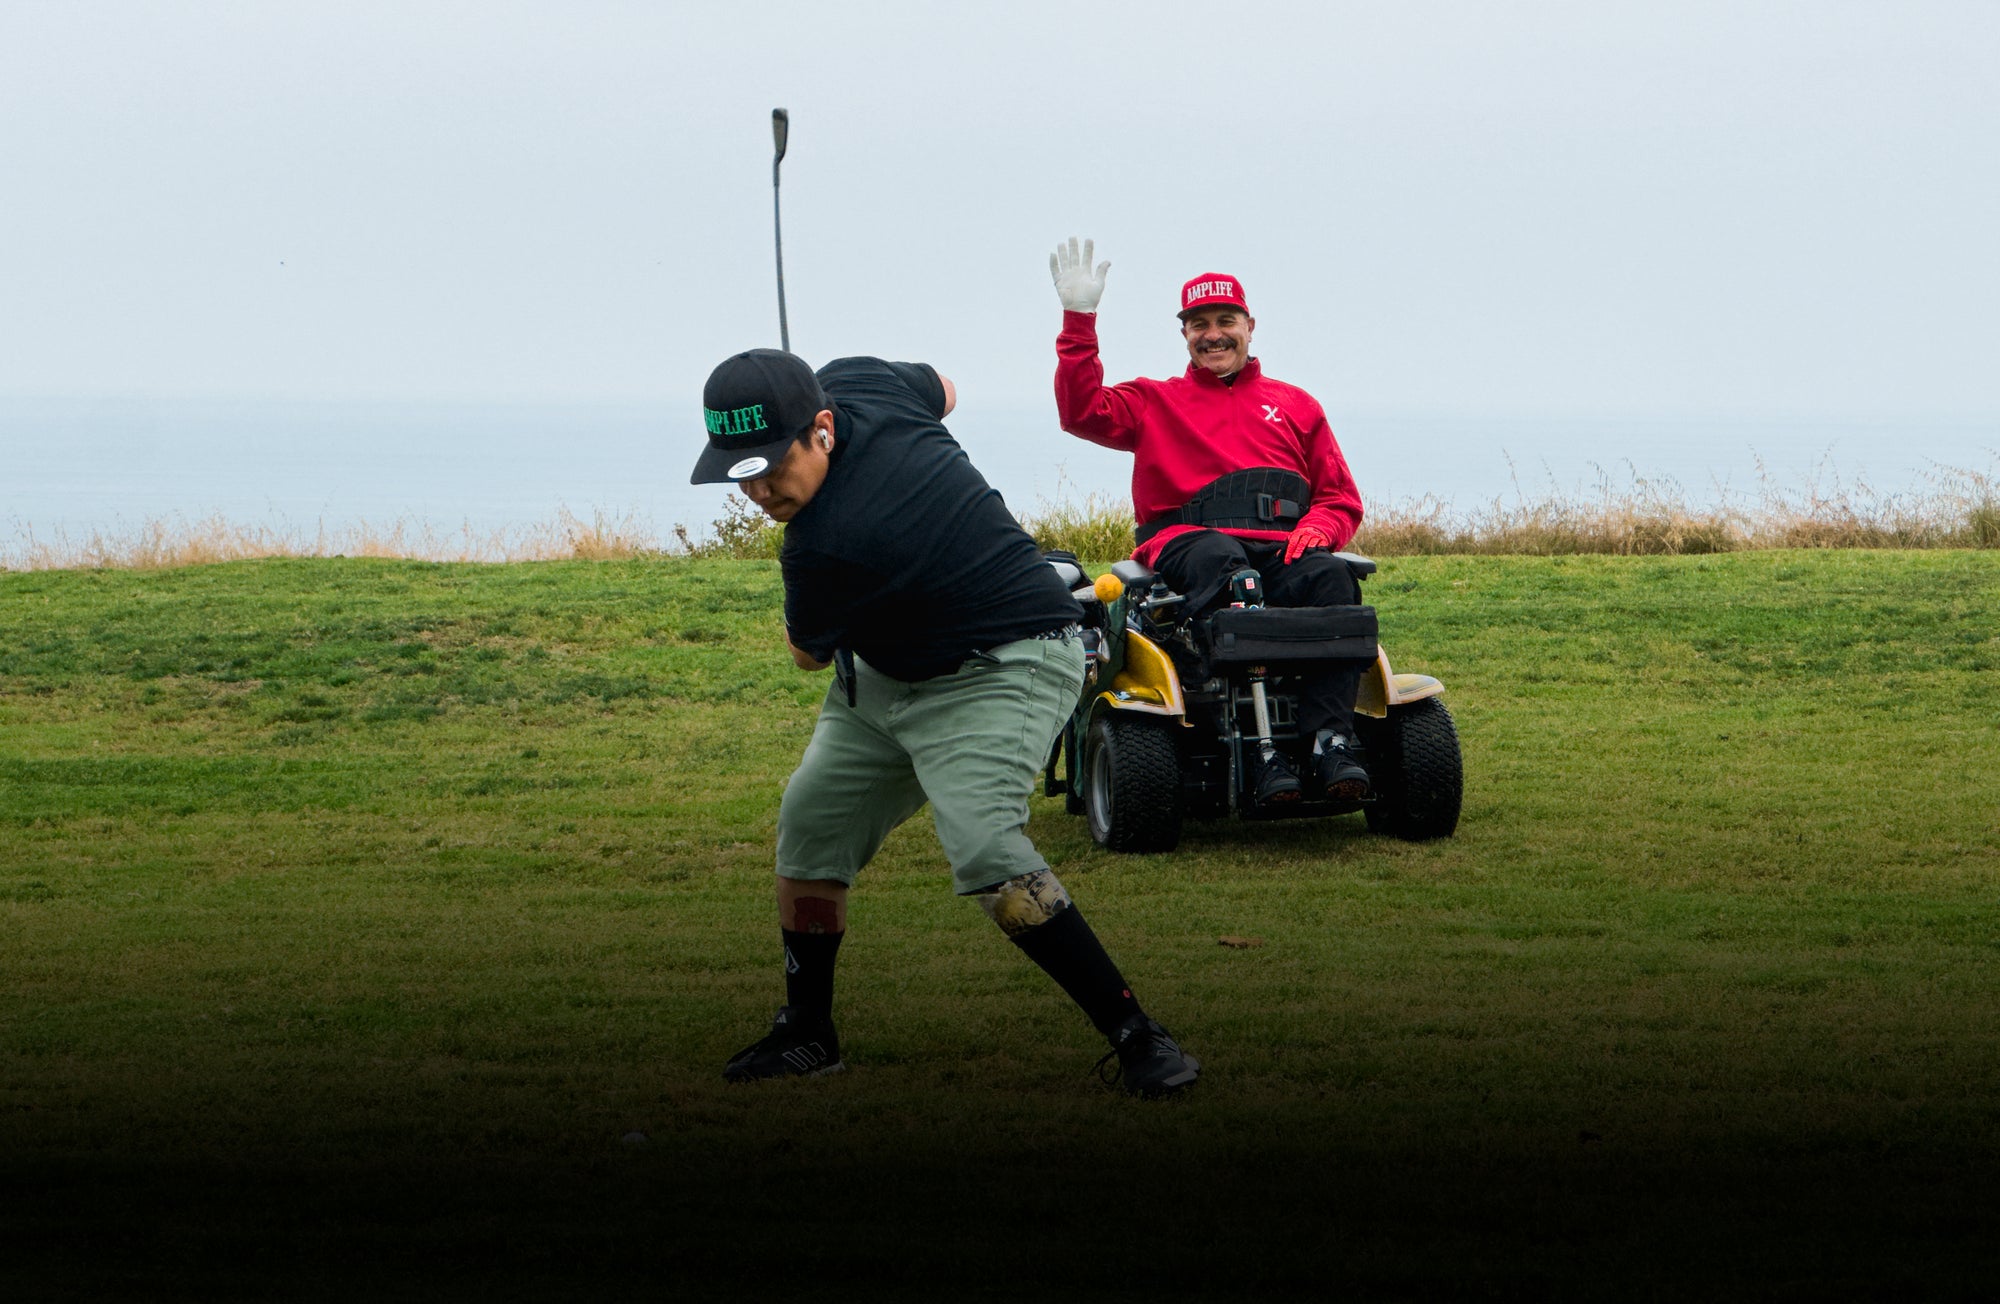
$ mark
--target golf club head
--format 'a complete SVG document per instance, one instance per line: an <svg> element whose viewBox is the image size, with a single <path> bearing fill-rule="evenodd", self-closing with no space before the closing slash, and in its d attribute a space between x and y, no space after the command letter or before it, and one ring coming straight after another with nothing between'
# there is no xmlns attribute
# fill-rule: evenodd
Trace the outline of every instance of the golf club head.
<svg viewBox="0 0 2000 1304"><path fill-rule="evenodd" d="M775 151L774 164L785 156L788 132L788 111L783 108L775 108L772 112L772 127Z"/></svg>

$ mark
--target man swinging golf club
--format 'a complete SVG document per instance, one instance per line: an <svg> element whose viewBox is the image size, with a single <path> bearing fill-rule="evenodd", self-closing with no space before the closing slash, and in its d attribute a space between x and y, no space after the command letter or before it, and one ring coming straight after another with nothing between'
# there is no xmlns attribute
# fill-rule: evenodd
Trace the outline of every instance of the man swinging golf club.
<svg viewBox="0 0 2000 1304"><path fill-rule="evenodd" d="M1359 588L1346 565L1330 554L1350 541L1362 520L1361 496L1319 404L1304 390L1266 377L1249 349L1255 325L1240 280L1221 273L1201 273L1182 286L1178 317L1190 362L1184 374L1163 381L1142 378L1106 387L1099 355L1095 316L1110 263L1093 266L1094 244L1071 239L1050 256L1050 269L1063 310L1054 390L1062 429L1102 446L1133 453L1132 495L1137 524L1134 558L1154 568L1197 615L1224 604L1248 571L1272 607L1358 604ZM1351 718L1361 671L1342 666L1301 676L1299 733L1313 739L1314 779L1328 796L1357 801L1370 792ZM1297 802L1303 795L1300 779L1284 754L1266 750L1250 778L1259 804Z"/></svg>
<svg viewBox="0 0 2000 1304"><path fill-rule="evenodd" d="M814 371L789 352L757 348L722 361L709 376L704 395L707 441L691 482L734 482L763 512L786 527L781 559L787 644L797 665L810 671L838 667L812 738L781 799L775 854L787 997L768 1035L727 1061L723 1076L733 1082L830 1072L844 1067L832 1017L834 964L846 929L848 889L891 831L928 803L959 894L974 897L1006 935L1070 995L1110 1043L1125 1089L1147 1097L1170 1094L1194 1083L1199 1065L1145 1012L1065 890L1025 834L1030 793L1084 680L1079 609L1060 580L942 423L955 404L954 386L927 365L850 356Z"/></svg>

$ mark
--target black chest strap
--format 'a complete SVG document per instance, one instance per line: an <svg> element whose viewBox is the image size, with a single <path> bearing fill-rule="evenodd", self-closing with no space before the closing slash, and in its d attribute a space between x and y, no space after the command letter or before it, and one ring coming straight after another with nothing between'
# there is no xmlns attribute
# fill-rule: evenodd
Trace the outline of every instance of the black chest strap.
<svg viewBox="0 0 2000 1304"><path fill-rule="evenodd" d="M1136 543L1143 544L1164 529L1176 525L1193 525L1208 528L1291 530L1310 506L1311 486L1304 476L1286 469L1262 467L1226 474L1199 490L1185 506L1142 522L1135 530Z"/></svg>

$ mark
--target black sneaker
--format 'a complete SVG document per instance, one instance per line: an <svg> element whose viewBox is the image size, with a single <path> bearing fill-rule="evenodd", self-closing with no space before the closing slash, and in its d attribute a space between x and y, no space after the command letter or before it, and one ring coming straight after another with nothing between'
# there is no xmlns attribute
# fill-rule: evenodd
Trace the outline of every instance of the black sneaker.
<svg viewBox="0 0 2000 1304"><path fill-rule="evenodd" d="M1298 801L1302 794L1301 784L1289 761L1282 754L1273 752L1252 758L1251 766L1253 800L1259 805L1280 804Z"/></svg>
<svg viewBox="0 0 2000 1304"><path fill-rule="evenodd" d="M1101 1079L1108 1083L1121 1081L1125 1092L1147 1098L1159 1098L1171 1095L1192 1085L1198 1077L1199 1062L1182 1051L1178 1044L1157 1021L1139 1012L1118 1028L1111 1037L1112 1049L1098 1063L1097 1068ZM1118 1067L1107 1076L1104 1069L1115 1057Z"/></svg>
<svg viewBox="0 0 2000 1304"><path fill-rule="evenodd" d="M814 1076L843 1071L837 1036L830 1018L807 1019L787 1005L778 1011L770 1034L733 1056L722 1071L726 1082L739 1083L791 1076Z"/></svg>
<svg viewBox="0 0 2000 1304"><path fill-rule="evenodd" d="M1361 765L1355 744L1345 736L1329 731L1320 735L1315 744L1315 766L1326 796L1330 799L1361 801L1370 795L1370 781L1366 769Z"/></svg>

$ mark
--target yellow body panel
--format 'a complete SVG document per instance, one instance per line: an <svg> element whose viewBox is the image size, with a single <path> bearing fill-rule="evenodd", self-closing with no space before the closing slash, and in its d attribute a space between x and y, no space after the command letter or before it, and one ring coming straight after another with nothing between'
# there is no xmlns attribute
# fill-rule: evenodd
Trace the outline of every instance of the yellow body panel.
<svg viewBox="0 0 2000 1304"><path fill-rule="evenodd" d="M1165 652L1143 635L1128 630L1125 636L1124 666L1112 680L1108 691L1100 695L1102 701L1114 709L1179 717L1185 717L1185 704L1177 674Z"/></svg>
<svg viewBox="0 0 2000 1304"><path fill-rule="evenodd" d="M1355 707L1356 712L1376 718L1386 718L1388 707L1407 703L1438 695L1444 690L1441 682L1431 676L1393 673L1385 651L1379 645L1376 663L1363 673L1359 682Z"/></svg>
<svg viewBox="0 0 2000 1304"><path fill-rule="evenodd" d="M1110 709L1184 718L1185 704L1177 673L1165 652L1141 634L1128 631L1125 644L1125 665L1098 698ZM1442 694L1443 684L1431 676L1393 672L1386 654L1379 646L1376 661L1361 676L1357 690L1355 712L1377 718L1387 717L1388 708Z"/></svg>

